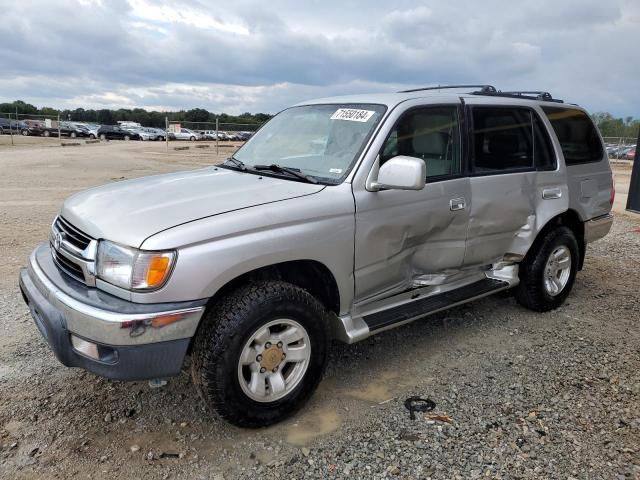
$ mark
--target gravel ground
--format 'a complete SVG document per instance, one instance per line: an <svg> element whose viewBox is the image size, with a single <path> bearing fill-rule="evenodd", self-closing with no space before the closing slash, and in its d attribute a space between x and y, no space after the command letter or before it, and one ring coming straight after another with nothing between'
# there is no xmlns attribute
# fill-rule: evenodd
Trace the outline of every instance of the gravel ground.
<svg viewBox="0 0 640 480"><path fill-rule="evenodd" d="M214 162L213 153L167 154L159 145L123 144L86 146L69 149L33 147L0 148L0 247L7 260L0 270L0 478L16 479L51 478L225 478L350 478L460 479L475 478L640 479L640 253L640 218L619 214L611 235L591 246L585 265L565 306L543 315L524 310L507 294L490 297L376 336L355 346L333 345L327 375L309 405L293 418L270 428L253 431L234 428L207 413L185 374L154 390L144 382L124 383L110 381L60 366L34 327L16 286L18 270L35 244L46 237L49 225L63 198L81 188L122 178L193 167ZM411 420L403 401L412 394L432 399L436 408Z"/></svg>

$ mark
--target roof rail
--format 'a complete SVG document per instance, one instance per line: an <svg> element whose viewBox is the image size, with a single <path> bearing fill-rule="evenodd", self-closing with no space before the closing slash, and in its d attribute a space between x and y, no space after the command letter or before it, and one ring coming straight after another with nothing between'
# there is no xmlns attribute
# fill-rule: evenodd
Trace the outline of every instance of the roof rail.
<svg viewBox="0 0 640 480"><path fill-rule="evenodd" d="M438 85L440 86L435 86L419 88L404 90L396 93L409 93L413 92L435 90L448 89L471 88L480 88L479 92L486 93L495 93L497 92L496 88L491 85Z"/></svg>
<svg viewBox="0 0 640 480"><path fill-rule="evenodd" d="M565 103L560 99L554 99L549 92L541 91L498 91L490 92L479 90L471 93L477 95L496 96L501 97L516 98L520 98L534 100L551 102L560 103Z"/></svg>

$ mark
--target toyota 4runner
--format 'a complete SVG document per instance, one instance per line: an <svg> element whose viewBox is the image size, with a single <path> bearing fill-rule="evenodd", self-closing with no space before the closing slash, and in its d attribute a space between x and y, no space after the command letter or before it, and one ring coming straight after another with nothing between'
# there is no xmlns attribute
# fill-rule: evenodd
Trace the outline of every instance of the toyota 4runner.
<svg viewBox="0 0 640 480"><path fill-rule="evenodd" d="M611 171L601 137L584 109L555 99L545 92L501 92L490 86L457 86L420 89L389 94L337 97L306 102L280 112L223 164L193 171L167 174L118 182L77 193L66 200L52 226L49 241L37 247L20 275L20 289L39 330L64 366L79 367L110 379L129 380L166 378L179 373L188 354L194 383L205 401L223 417L236 425L254 427L273 423L297 410L312 394L322 377L330 339L352 343L427 315L510 288L522 306L542 313L564 303L584 262L587 244L609 233L614 190Z"/></svg>

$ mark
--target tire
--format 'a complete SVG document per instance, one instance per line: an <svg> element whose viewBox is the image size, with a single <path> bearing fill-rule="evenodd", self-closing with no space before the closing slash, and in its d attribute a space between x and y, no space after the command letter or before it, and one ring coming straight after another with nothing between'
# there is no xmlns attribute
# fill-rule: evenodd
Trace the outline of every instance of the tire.
<svg viewBox="0 0 640 480"><path fill-rule="evenodd" d="M49 130L45 130L43 133L43 136L46 137L50 137L51 133Z"/></svg>
<svg viewBox="0 0 640 480"><path fill-rule="evenodd" d="M129 135L125 135L124 137L124 141L128 141L130 140L130 136Z"/></svg>
<svg viewBox="0 0 640 480"><path fill-rule="evenodd" d="M190 141L194 141L197 139L193 136L191 136L190 139Z"/></svg>
<svg viewBox="0 0 640 480"><path fill-rule="evenodd" d="M77 135L76 132L71 132L70 135L71 138L76 138Z"/></svg>
<svg viewBox="0 0 640 480"><path fill-rule="evenodd" d="M224 419L237 426L255 428L274 424L293 414L304 405L319 384L325 369L329 334L327 313L322 305L306 291L289 283L278 281L261 281L242 287L223 298L208 311L194 342L191 366L194 384L204 401ZM297 343L286 342L274 344L260 339L262 346L250 342L270 325L278 322L291 322L297 325L293 330L300 339ZM308 345L309 350L306 360L285 361L286 355L278 356L286 351L292 359L294 349L305 351ZM258 363L259 358L263 362L262 355L252 355L267 352L276 353L277 363L271 373L265 370L274 366L272 355L263 355L272 363ZM265 337L273 342L278 340L278 326L271 326L271 333ZM262 391L250 392L255 374ZM283 390L279 392L275 391L274 377L279 377ZM242 365L241 356L244 351L248 351L249 364ZM289 383L286 387L283 378ZM258 399L248 396L257 395Z"/></svg>
<svg viewBox="0 0 640 480"><path fill-rule="evenodd" d="M29 136L29 130L25 129L24 128L21 132L22 135L25 136Z"/></svg>
<svg viewBox="0 0 640 480"><path fill-rule="evenodd" d="M96 137L94 134L90 134L89 137L92 141L93 140L97 138Z"/></svg>
<svg viewBox="0 0 640 480"><path fill-rule="evenodd" d="M569 228L561 226L546 233L534 246L534 250L529 252L520 266L520 283L515 290L515 296L518 302L523 306L534 311L543 312L550 311L562 305L571 291L575 280L579 259L579 247L575 236ZM567 268L565 257L570 263ZM553 254L554 260L550 259Z"/></svg>
<svg viewBox="0 0 640 480"><path fill-rule="evenodd" d="M100 139L103 141L107 140L106 139L106 135L104 134L100 134Z"/></svg>

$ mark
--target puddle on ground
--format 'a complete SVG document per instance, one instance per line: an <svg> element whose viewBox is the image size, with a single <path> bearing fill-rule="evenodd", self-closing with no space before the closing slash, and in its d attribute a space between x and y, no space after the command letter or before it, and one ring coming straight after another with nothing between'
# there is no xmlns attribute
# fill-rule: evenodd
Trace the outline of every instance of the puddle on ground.
<svg viewBox="0 0 640 480"><path fill-rule="evenodd" d="M331 409L312 410L307 414L300 416L299 420L290 426L286 427L286 442L295 446L303 446L308 444L317 437L331 433L338 429L341 422L338 413Z"/></svg>

